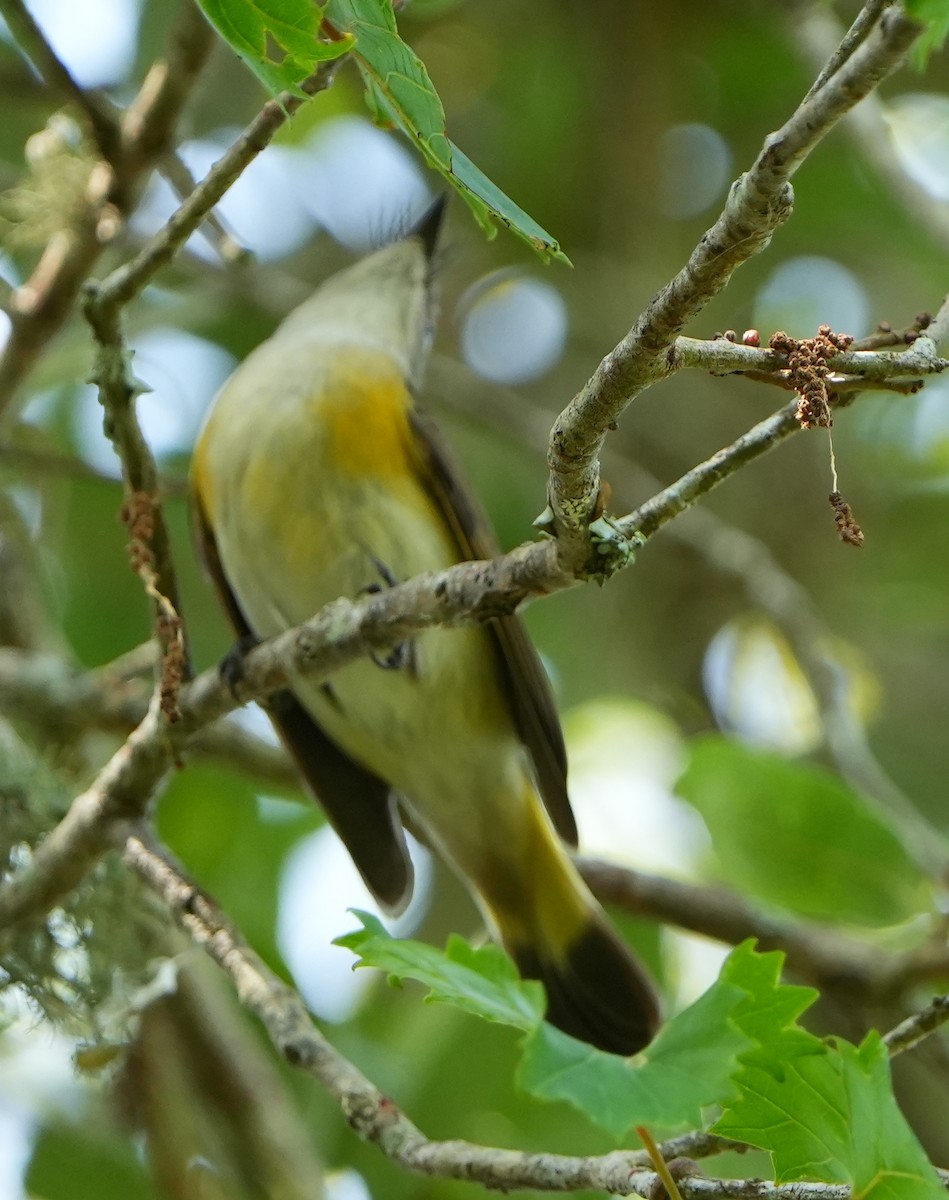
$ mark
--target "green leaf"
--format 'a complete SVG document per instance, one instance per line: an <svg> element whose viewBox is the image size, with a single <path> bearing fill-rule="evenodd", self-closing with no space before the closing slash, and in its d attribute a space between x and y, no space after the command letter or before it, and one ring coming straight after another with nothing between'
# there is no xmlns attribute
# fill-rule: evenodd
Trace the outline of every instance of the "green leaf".
<svg viewBox="0 0 949 1200"><path fill-rule="evenodd" d="M742 1095L713 1127L716 1132L771 1151L777 1182L807 1179L851 1185L855 1197L877 1200L935 1200L945 1194L938 1177L900 1111L893 1096L887 1052L878 1034L871 1032L859 1048L842 1041L830 1046L809 1034L814 1052L783 1061L754 1050L747 1057L746 1068L737 1080Z"/></svg>
<svg viewBox="0 0 949 1200"><path fill-rule="evenodd" d="M541 985L520 980L510 959L494 945L473 949L459 937L450 939L446 953L418 942L394 940L375 917L357 912L364 928L336 940L360 955L361 965L377 966L399 981L410 977L430 987L431 999L449 1002L470 1013L527 1031L517 1083L538 1099L569 1102L619 1140L636 1123L665 1134L702 1125L702 1110L737 1095L733 1077L741 1070L745 1052L766 1046L771 1054L811 1053L812 1036L788 1027L817 994L812 990L780 985L781 954L756 955L750 942L732 951L717 982L693 1004L667 1023L644 1052L629 1060L596 1049L542 1022L543 996ZM805 1038L803 1050L793 1039Z"/></svg>
<svg viewBox="0 0 949 1200"><path fill-rule="evenodd" d="M843 1040L828 1044L797 1025L797 1018L818 995L810 988L776 986L782 955L757 955L742 946L727 959L721 979L746 987L749 998L732 1013L732 1020L752 1041L752 1047L741 1053L741 1069L734 1079L738 1096L725 1102L725 1111L713 1130L771 1152L778 1183L804 1179L851 1184L856 1198L874 1196L874 1200L935 1200L937 1188L944 1195L939 1179L902 1115L893 1096L887 1052L878 1034L872 1032L858 1049Z"/></svg>
<svg viewBox="0 0 949 1200"><path fill-rule="evenodd" d="M732 1092L731 1077L738 1068L738 1053L755 1044L729 1021L730 1014L748 995L741 989L719 980L692 1005L666 1024L651 1045L633 1060L602 1052L567 1035L544 1022L528 1036L518 1078L519 1085L542 1100L567 1100L619 1140L634 1124L643 1124L661 1135L701 1124L701 1108L723 1101Z"/></svg>
<svg viewBox="0 0 949 1200"><path fill-rule="evenodd" d="M940 49L949 34L949 0L905 0L905 7L908 15L924 23L926 27L920 39L914 48L914 60L920 69L925 66L932 52Z"/></svg>
<svg viewBox="0 0 949 1200"><path fill-rule="evenodd" d="M552 257L569 264L557 242L494 184L447 138L444 109L423 63L398 34L391 0L328 0L327 14L336 27L356 35L355 57L366 85L367 102L377 121L398 127L419 150L430 166L441 174L461 195L488 236L495 234L494 221L498 220L545 258Z"/></svg>
<svg viewBox="0 0 949 1200"><path fill-rule="evenodd" d="M728 882L765 900L807 916L875 926L900 922L932 905L930 884L904 847L897 833L854 791L829 771L740 745L721 737L706 737L694 742L689 765L676 790L699 811L707 825Z"/></svg>
<svg viewBox="0 0 949 1200"><path fill-rule="evenodd" d="M299 84L315 70L321 62L337 58L351 47L351 39L329 42L320 41L319 34L324 9L309 0L197 0L211 25L274 95L286 90L299 94ZM270 40L284 52L281 58L273 58L268 51Z"/></svg>
<svg viewBox="0 0 949 1200"><path fill-rule="evenodd" d="M430 988L430 1000L450 1003L471 1014L526 1030L538 1025L543 1015L543 990L540 984L521 980L511 959L499 948L491 944L473 949L463 938L452 935L444 952L420 942L393 938L377 918L365 912L354 911L364 928L336 939L334 943L350 949L360 957L358 965L380 968L394 980L415 979Z"/></svg>

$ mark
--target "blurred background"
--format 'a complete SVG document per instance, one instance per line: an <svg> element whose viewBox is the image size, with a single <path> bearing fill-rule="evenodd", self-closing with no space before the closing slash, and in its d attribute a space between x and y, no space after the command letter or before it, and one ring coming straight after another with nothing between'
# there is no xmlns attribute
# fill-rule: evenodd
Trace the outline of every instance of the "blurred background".
<svg viewBox="0 0 949 1200"><path fill-rule="evenodd" d="M838 541L827 499L832 483L825 433L802 434L744 470L647 546L633 570L532 606L525 616L554 679L572 758L571 788L585 850L688 880L723 876L700 816L674 793L694 736L719 728L791 758L807 756L860 776L883 803L914 808L944 831L949 700L949 379L914 396L871 393L839 415L833 433L841 486L867 535L860 553ZM450 436L508 548L528 538L545 501L545 438L551 422L717 216L729 185L806 92L835 31L859 6L722 0L714 5L603 0L594 14L565 3L417 0L400 15L400 31L430 69L454 140L497 184L558 239L574 267L545 266L508 233L486 242L460 202L452 201L442 264L442 323L423 401ZM229 372L323 276L410 224L440 187L404 140L369 123L355 69L343 68L331 89L303 107L218 208L227 236L200 233L128 313L135 372L148 387L138 411L162 470L195 662L203 669L227 652L230 634L192 551L184 492L189 452L206 407ZM159 831L269 962L295 980L332 1039L431 1136L587 1154L610 1146L564 1107L538 1107L511 1088L516 1036L386 987L330 941L356 924L347 909L372 907L338 842L301 794L204 761L176 774L159 803ZM727 329L812 335L821 322L861 338L885 320L900 329L943 300L949 244L949 68L945 54L890 81L858 127L840 127L797 174L794 217L686 332L704 338ZM47 644L86 668L109 663L149 637L149 609L125 555L117 461L102 432L87 329L76 316L33 372L0 452L2 520L19 531L36 565ZM0 1197L151 1196L141 1143L116 1130L109 1073L75 1069L74 1039L37 1026L34 1012L8 998L8 1028L0 1045ZM611 438L605 472L621 514L745 431L786 399L775 387L685 372L638 399ZM157 0L32 0L29 7L80 81L126 103L165 44L176 6ZM27 169L76 152L79 130L6 39L0 41L1 278L14 287L30 272L43 239L9 198ZM471 1186L409 1178L360 1143L312 1081L282 1071L336 1198L472 1195ZM259 84L226 47L218 45L185 113L180 159L199 178L265 101ZM691 1000L715 977L723 947L624 919L665 985L672 1009ZM398 930L441 943L449 932L477 933L478 915L459 885L419 850L419 894ZM129 255L168 217L177 200L158 178L101 270ZM807 675L814 661L834 664L834 696ZM827 730L828 710L846 725L850 762ZM266 738L266 720L252 710L240 720ZM117 742L104 733L88 756L102 758Z"/></svg>

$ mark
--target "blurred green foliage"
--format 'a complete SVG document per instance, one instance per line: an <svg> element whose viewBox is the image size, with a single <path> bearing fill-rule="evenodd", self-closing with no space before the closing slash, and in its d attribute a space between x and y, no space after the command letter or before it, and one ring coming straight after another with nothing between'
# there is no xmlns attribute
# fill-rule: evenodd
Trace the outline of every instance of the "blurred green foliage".
<svg viewBox="0 0 949 1200"><path fill-rule="evenodd" d="M399 29L426 65L442 100L453 136L489 176L559 240L575 269L539 268L527 248L505 234L488 244L458 204L444 258L444 310L439 353L457 358L456 299L477 276L510 263L546 273L566 297L572 329L561 363L522 393L553 416L569 400L655 292L680 266L718 210L674 220L658 204L662 135L682 121L709 124L724 138L736 173L752 161L764 136L786 118L815 75L800 42L795 6L736 0L710 5L603 0L593 11L539 0L433 3L408 6ZM921 440L917 433L922 397L869 396L839 415L834 433L842 486L868 536L859 555L838 543L826 497L830 487L826 439L806 433L743 471L706 501L708 509L762 540L778 563L807 589L826 627L857 649L880 681L883 705L869 736L882 765L933 823L946 830L944 714L949 710L949 578L946 431ZM714 728L701 683L704 650L723 622L755 609L747 586L696 549L664 534L605 589L581 588L532 607L527 619L555 675L563 710L605 693L645 699L694 735ZM335 1042L432 1137L458 1137L503 1146L587 1154L610 1149L610 1139L580 1123L567 1105L540 1105L514 1090L516 1032L423 1004L416 989L393 990L380 983L354 1019L328 1031ZM796 175L796 210L767 253L745 267L688 331L696 336L753 326L757 292L778 264L796 255L823 255L847 266L864 290L872 320L906 326L918 311L938 307L946 286L946 253L840 127ZM0 476L31 524L51 629L59 627L76 662L97 667L149 636L149 607L125 557L119 485L19 464L9 457ZM313 807L288 823L262 821L253 784L226 769L191 766L175 775L158 807L159 830L201 883L214 893L268 961L283 971L273 932L279 876L288 850L322 821ZM316 233L290 260L231 268L184 254L128 316L133 330L173 324L243 355L267 334L285 309L288 280L310 286L346 258L326 235ZM610 445L666 483L770 413L784 397L759 384L689 374L648 392L628 413ZM425 398L465 460L507 546L532 536L530 522L544 506L544 444L440 402L437 363ZM42 1123L29 1187L48 1199L151 1195L142 1166L122 1136L108 1130L92 1085L87 1103ZM286 1081L327 1165L353 1164L377 1198L472 1196L471 1185L408 1177L356 1139L331 1101L309 1080L286 1071ZM30 381L42 395L41 446L77 455L77 408L92 357L85 327L76 316ZM7 190L24 183L24 145L60 108L7 43L0 43L0 182ZM180 485L186 464L179 455L162 464L170 480L169 513L195 661L207 667L229 648L223 620L195 562ZM258 111L266 95L230 52L221 47L197 89L185 121L189 137L240 127ZM361 88L349 69L280 134L283 145L298 144L332 114L362 112ZM479 919L459 885L439 871L434 906L418 936L440 944L450 931L474 932ZM162 0L144 0L133 75L112 90L124 102L163 46L174 9ZM945 1078L929 1079L918 1132L933 1157L949 1159ZM934 55L923 79L904 70L882 93L949 90L947 57ZM653 927L635 934L667 981L677 971ZM610 475L618 510L644 498L631 471ZM7 248L15 268L28 273L36 253L21 245ZM134 234L107 253L104 270L139 244ZM858 6L840 2L833 9L847 22Z"/></svg>

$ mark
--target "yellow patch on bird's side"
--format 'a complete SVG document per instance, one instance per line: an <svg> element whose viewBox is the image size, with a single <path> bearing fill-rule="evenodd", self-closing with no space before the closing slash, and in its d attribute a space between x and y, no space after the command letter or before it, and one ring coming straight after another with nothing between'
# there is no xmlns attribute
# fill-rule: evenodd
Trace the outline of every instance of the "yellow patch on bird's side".
<svg viewBox="0 0 949 1200"><path fill-rule="evenodd" d="M508 839L517 849L517 869L512 871L510 863L492 858L487 872L479 880L479 886L505 943L511 945L543 945L548 955L564 958L589 922L591 913L589 898L571 867L567 854L543 810L542 803L533 783L525 776L523 780L524 791L520 804L508 804L508 816L518 813L516 833Z"/></svg>
<svg viewBox="0 0 949 1200"><path fill-rule="evenodd" d="M337 472L357 477L364 476L379 478L404 476L409 469L409 452L412 436L408 421L411 396L403 380L390 372L376 374L366 370L364 362L335 373L319 400L320 417L325 432L327 457Z"/></svg>

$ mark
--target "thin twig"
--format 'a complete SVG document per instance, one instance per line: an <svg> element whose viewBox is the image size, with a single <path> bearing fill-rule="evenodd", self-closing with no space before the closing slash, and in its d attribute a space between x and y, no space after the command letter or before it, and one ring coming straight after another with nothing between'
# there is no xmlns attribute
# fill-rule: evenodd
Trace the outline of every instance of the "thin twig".
<svg viewBox="0 0 949 1200"><path fill-rule="evenodd" d="M213 43L213 33L196 6L187 1L172 32L167 53L152 69L122 123L122 152L106 171L92 170L86 195L73 222L50 241L30 278L12 294L9 310L11 329L0 357L0 418L10 409L24 379L69 317L78 293L99 257L119 232L123 218L134 207L152 165L170 147L179 115Z"/></svg>
<svg viewBox="0 0 949 1200"><path fill-rule="evenodd" d="M93 480L114 488L120 486L120 479L99 470L78 457L55 450L50 450L19 444L15 442L0 443L0 463L7 467L28 473L30 477L45 475Z"/></svg>
<svg viewBox="0 0 949 1200"><path fill-rule="evenodd" d="M385 650L432 626L480 622L511 612L530 599L575 586L578 580L565 572L555 540L547 539L521 546L493 560L462 563L442 571L429 573L355 601L341 598L324 607L314 618L250 650L244 659L242 680L229 689L216 670L206 671L180 692L177 724L168 729L154 721L154 709L100 775L73 818L72 809L62 821L48 857L44 842L23 874L37 879L15 877L0 893L0 926L32 915L31 896L60 897L109 844L109 831L94 826L115 816L116 798L120 816L140 815L170 764L176 748L184 748L190 735L242 704L285 687L295 674L319 679L370 650ZM800 427L789 404L616 523L628 537L642 542L752 459L769 450ZM57 874L72 838L77 840L82 868Z"/></svg>
<svg viewBox="0 0 949 1200"><path fill-rule="evenodd" d="M850 114L844 127L859 148L862 161L870 163L913 220L945 249L949 246L949 212L944 201L914 179L906 170L896 154L885 102L872 94ZM842 33L842 27L832 8L818 0L792 0L787 5L791 41L799 46L810 64L819 66ZM868 4L858 18L858 23L868 11L881 7L880 0Z"/></svg>
<svg viewBox="0 0 949 1200"><path fill-rule="evenodd" d="M193 0L184 0L169 33L164 53L150 67L140 89L123 116L122 129L127 169L132 175L139 175L156 164L171 148L181 115L193 92L200 75L215 45L215 36L210 24Z"/></svg>
<svg viewBox="0 0 949 1200"><path fill-rule="evenodd" d="M927 330L907 347L898 349L850 350L835 353L826 359L830 374L852 377L860 387L863 382L880 381L885 383L943 373L949 366L949 360L937 356L935 343ZM716 375L740 372L754 372L762 376L775 373L787 368L787 356L770 349L751 347L722 338L703 340L680 336L676 338L669 352L668 367L670 371L686 368L704 370Z"/></svg>
<svg viewBox="0 0 949 1200"><path fill-rule="evenodd" d="M746 433L676 480L617 523L632 539L644 540L656 533L663 525L693 505L698 498L714 489L735 470L772 449L801 428L797 418L797 402L791 402L756 425Z"/></svg>
<svg viewBox="0 0 949 1200"><path fill-rule="evenodd" d="M102 92L84 89L76 80L50 44L22 0L0 0L0 12L7 24L14 42L35 66L45 83L75 105L84 117L90 133L103 159L114 167L118 167L121 150L121 138L117 110Z"/></svg>
<svg viewBox="0 0 949 1200"><path fill-rule="evenodd" d="M78 671L58 655L0 647L0 710L31 729L36 740L45 745L70 744L92 729L125 736L145 719L152 689L150 682L158 647L151 641L133 651L136 673L143 668L150 680L136 678L122 670L122 660L95 671ZM186 759L211 761L255 780L262 786L290 793L299 791L299 775L283 748L259 737L229 719L197 731L187 742ZM0 635L10 627L4 622L6 598L23 594L13 588L14 566L8 555L6 537L0 531L0 569L7 568L0 596ZM36 607L19 605L14 612L18 623L35 616Z"/></svg>
<svg viewBox="0 0 949 1200"><path fill-rule="evenodd" d="M236 262L242 262L251 258L251 252L238 241L233 232L226 227L222 218L212 209L205 217L200 231L209 243L216 251L222 263L230 265ZM161 172L178 196L179 200L183 200L197 188L198 182L185 162L178 153L168 153L161 164Z"/></svg>
<svg viewBox="0 0 949 1200"><path fill-rule="evenodd" d="M138 832L127 840L124 859L161 898L187 933L231 977L243 1005L260 1019L277 1049L290 1064L311 1074L333 1096L351 1127L361 1138L378 1146L388 1158L407 1169L425 1175L472 1180L499 1191L525 1187L555 1192L592 1188L622 1195L632 1194L632 1176L649 1168L647 1153L619 1151L585 1158L497 1149L460 1141L437 1142L427 1139L399 1108L329 1044L316 1029L299 996L267 968L215 904L148 833ZM665 1157L673 1158L689 1152L694 1156L734 1148L736 1144L703 1133L676 1140L661 1147ZM814 1200L824 1200L824 1193L814 1193Z"/></svg>
<svg viewBox="0 0 949 1200"><path fill-rule="evenodd" d="M600 860L580 858L577 866L598 898L639 916L646 916L734 945L753 937L763 950L783 950L790 972L825 991L849 992L871 1002L885 1003L925 979L938 979L949 973L949 949L941 938L929 940L906 952L886 954L877 946L815 923L776 916L757 908L744 897L723 887L690 884Z"/></svg>
<svg viewBox="0 0 949 1200"><path fill-rule="evenodd" d="M838 31L839 44L835 48L826 47L821 59L829 52L830 56L823 65L817 78L804 99L810 99L821 90L868 37L877 23L884 9L892 0L869 0L858 14L850 28L844 35Z"/></svg>
<svg viewBox="0 0 949 1200"><path fill-rule="evenodd" d="M43 919L60 898L69 895L108 850L126 821L142 817L154 792L171 765L163 733L164 725L157 703L153 703L148 715L98 775L92 786L74 800L64 817L35 849L31 863L8 879L0 890L0 929L5 937L20 923Z"/></svg>
<svg viewBox="0 0 949 1200"><path fill-rule="evenodd" d="M608 430L616 424L623 410L643 389L669 374L668 353L678 333L722 289L738 266L762 250L792 210L791 176L836 123L900 64L922 28L898 9L891 9L824 85L800 105L787 123L767 140L753 167L733 185L724 212L695 248L686 266L650 303L627 334L558 418L551 435L548 458L550 467L549 494L565 564L586 563L591 553L587 526L599 495L599 454Z"/></svg>
<svg viewBox="0 0 949 1200"><path fill-rule="evenodd" d="M949 995L939 995L934 998L926 1008L912 1015L886 1034L883 1039L891 1056L895 1056L915 1046L929 1036L949 1020Z"/></svg>
<svg viewBox="0 0 949 1200"><path fill-rule="evenodd" d="M115 270L95 288L89 303L100 310L119 308L138 295L159 270L167 264L250 163L269 143L288 118L310 97L325 89L330 84L341 59L321 64L315 73L299 86L305 97L286 93L267 102L258 115L211 169L201 182L138 255Z"/></svg>

